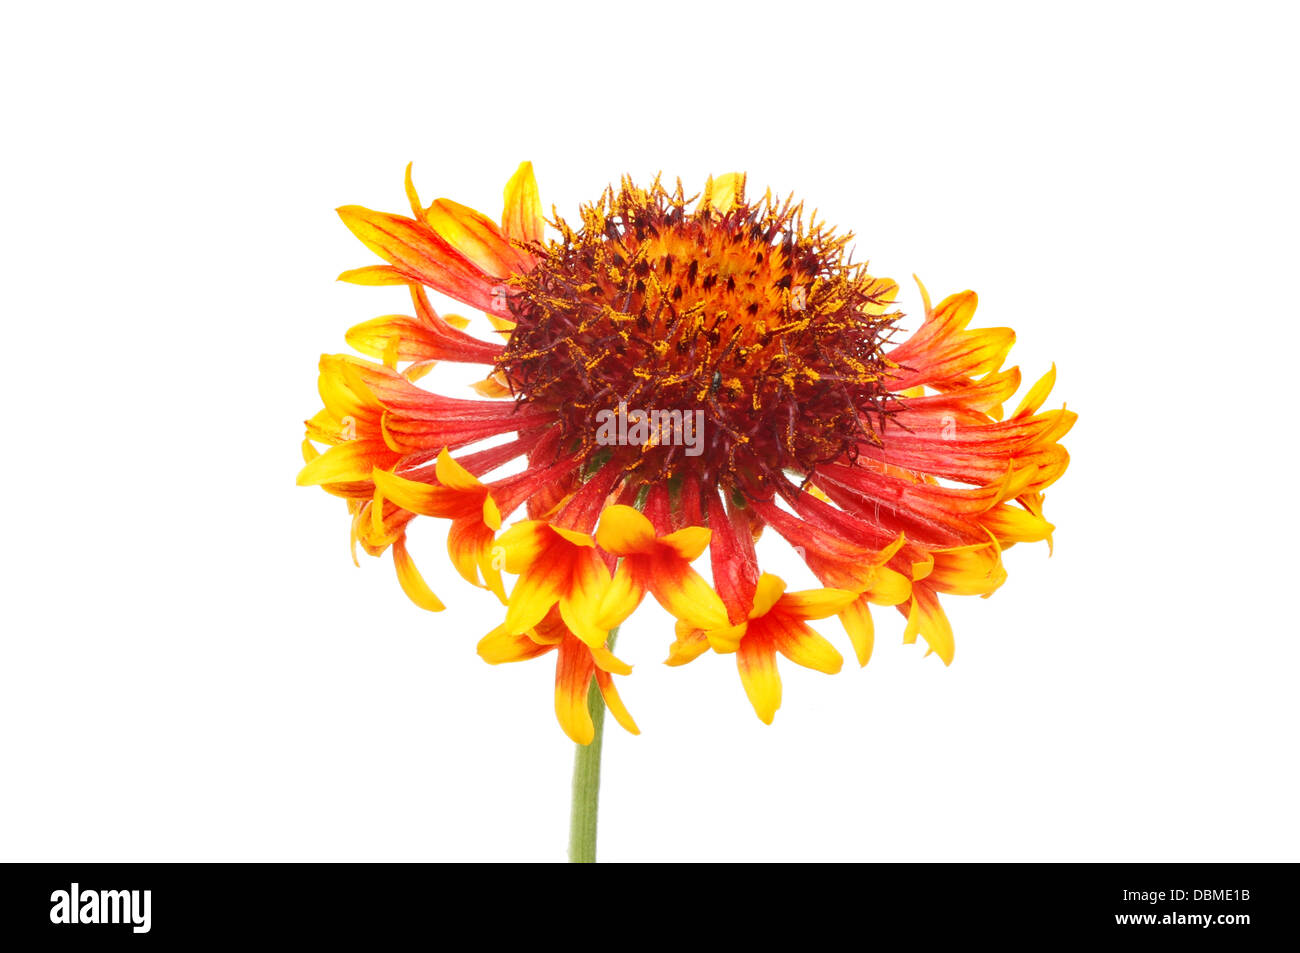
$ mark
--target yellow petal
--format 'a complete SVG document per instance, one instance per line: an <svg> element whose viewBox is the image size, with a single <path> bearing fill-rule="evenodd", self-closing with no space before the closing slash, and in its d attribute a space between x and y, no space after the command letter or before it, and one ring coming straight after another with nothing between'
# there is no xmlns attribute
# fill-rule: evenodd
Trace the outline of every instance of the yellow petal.
<svg viewBox="0 0 1300 953"><path fill-rule="evenodd" d="M482 508L482 516L484 524L495 531L500 529L502 519L500 511L498 506L489 492L484 497Z"/></svg>
<svg viewBox="0 0 1300 953"><path fill-rule="evenodd" d="M746 172L731 172L707 180L703 196L697 207L697 212L709 207L720 213L730 212L736 205L743 203L746 179Z"/></svg>
<svg viewBox="0 0 1300 953"><path fill-rule="evenodd" d="M611 676L603 671L597 670L595 674L602 696L609 711L620 725L631 734L636 735L640 734L639 728L624 705L618 693Z"/></svg>
<svg viewBox="0 0 1300 953"><path fill-rule="evenodd" d="M423 216L423 207L413 183L412 174L413 163L408 163L405 170L404 185L409 204L416 219L421 219Z"/></svg>
<svg viewBox="0 0 1300 953"><path fill-rule="evenodd" d="M338 276L337 280L360 285L373 286L407 285L408 280L401 272L389 265L375 265L344 271Z"/></svg>
<svg viewBox="0 0 1300 953"><path fill-rule="evenodd" d="M708 644L716 652L725 654L737 651L748 631L749 622L743 622L738 625L706 630L705 634Z"/></svg>
<svg viewBox="0 0 1300 953"><path fill-rule="evenodd" d="M947 666L953 661L955 645L951 624L940 606L936 597L922 590L914 591L903 641L908 644L914 643L918 633L925 638L930 650L939 656Z"/></svg>
<svg viewBox="0 0 1300 953"><path fill-rule="evenodd" d="M772 574L764 572L758 581L753 602L753 606L748 617L752 619L758 618L767 614L781 597L785 590L786 584L782 579Z"/></svg>
<svg viewBox="0 0 1300 953"><path fill-rule="evenodd" d="M330 448L306 464L298 474L297 485L307 486L341 482L366 481L371 479L376 455L384 452L382 445L372 441L354 440Z"/></svg>
<svg viewBox="0 0 1300 953"><path fill-rule="evenodd" d="M1043 518L1019 507L1008 504L1001 504L979 516L980 523L993 534L999 542L1004 546L1017 542L1034 542L1050 539L1055 527Z"/></svg>
<svg viewBox="0 0 1300 953"><path fill-rule="evenodd" d="M560 582L555 573L530 571L521 576L511 592L507 606L504 628L512 634L522 633L538 625L560 598Z"/></svg>
<svg viewBox="0 0 1300 953"><path fill-rule="evenodd" d="M809 627L801 623L787 624L770 629L775 648L792 661L804 667L828 674L839 673L843 664L843 659L839 652L826 640Z"/></svg>
<svg viewBox="0 0 1300 953"><path fill-rule="evenodd" d="M504 191L504 207L502 219L502 229L511 239L541 242L544 237L544 222L538 188L532 163L526 161L521 163L506 185Z"/></svg>
<svg viewBox="0 0 1300 953"><path fill-rule="evenodd" d="M673 566L660 559L655 570L649 576L647 581L656 599L663 608L679 619L687 621L698 628L709 629L726 627L729 621L725 605L706 580L682 561L677 561Z"/></svg>
<svg viewBox="0 0 1300 953"><path fill-rule="evenodd" d="M481 381L476 382L470 385L473 390L482 396L495 399L510 396L512 392L507 384L502 382L497 374L493 374Z"/></svg>
<svg viewBox="0 0 1300 953"><path fill-rule="evenodd" d="M782 686L776 666L774 649L764 640L745 640L737 654L737 665L745 692L760 720L770 725L781 704Z"/></svg>
<svg viewBox="0 0 1300 953"><path fill-rule="evenodd" d="M399 582L406 595L419 607L434 612L442 611L445 607L427 585L407 552L404 540L399 538L393 545L393 556Z"/></svg>
<svg viewBox="0 0 1300 953"><path fill-rule="evenodd" d="M832 588L783 593L778 601L777 606L783 612L805 619L819 619L828 617L837 613L856 599L858 594L849 590Z"/></svg>
<svg viewBox="0 0 1300 953"><path fill-rule="evenodd" d="M670 547L679 555L688 562L693 561L700 556L708 546L711 539L711 530L707 528L694 526L685 528L668 534L662 537L659 542Z"/></svg>
<svg viewBox="0 0 1300 953"><path fill-rule="evenodd" d="M494 630L478 642L477 652L484 661L493 665L530 659L549 651L551 647L534 641L524 634L511 634L498 630Z"/></svg>
<svg viewBox="0 0 1300 953"><path fill-rule="evenodd" d="M911 581L904 575L884 566L878 566L873 573L870 587L866 593L872 603L885 606L897 605L907 601L911 594Z"/></svg>
<svg viewBox="0 0 1300 953"><path fill-rule="evenodd" d="M1029 416L1036 412L1049 395L1054 386L1056 378L1056 368L1054 362L1050 370L1039 379L1028 392L1015 411L1013 417Z"/></svg>
<svg viewBox="0 0 1300 953"><path fill-rule="evenodd" d="M520 574L530 567L553 542L554 537L548 524L542 520L526 520L515 523L505 530L496 540L504 557L504 568L508 573Z"/></svg>
<svg viewBox="0 0 1300 953"><path fill-rule="evenodd" d="M604 595L597 613L596 623L600 627L608 630L618 626L634 612L644 597L646 591L635 569L625 561L616 571L610 585Z"/></svg>
<svg viewBox="0 0 1300 953"><path fill-rule="evenodd" d="M431 228L460 254L486 274L498 277L505 277L520 264L519 255L495 224L476 210L443 197L436 200L425 212L425 219Z"/></svg>
<svg viewBox="0 0 1300 953"><path fill-rule="evenodd" d="M593 538L588 534L580 531L572 530L558 526L550 525L550 529L556 534L562 537L569 542L575 545L594 548L596 544Z"/></svg>
<svg viewBox="0 0 1300 953"><path fill-rule="evenodd" d="M567 590L560 595L559 602L560 615L571 631L590 647L595 648L604 644L608 633L607 629L598 624L600 607L611 581L605 565L593 550L574 560Z"/></svg>
<svg viewBox="0 0 1300 953"><path fill-rule="evenodd" d="M620 675L629 675L632 670L631 666L619 659L604 646L599 647L589 647L592 659L598 669L602 671Z"/></svg>
<svg viewBox="0 0 1300 953"><path fill-rule="evenodd" d="M624 505L613 505L605 508L601 514L600 523L595 536L597 543L608 552L621 556L632 554L654 552L656 537L653 526L645 516L632 507Z"/></svg>
<svg viewBox="0 0 1300 953"><path fill-rule="evenodd" d="M471 490L481 487L481 483L474 476L449 454L446 448L442 448L437 458L435 468L435 473L440 484L448 488L458 490Z"/></svg>
<svg viewBox="0 0 1300 953"><path fill-rule="evenodd" d="M670 646L669 656L664 663L670 666L679 666L690 662L709 649L709 642L704 632L683 621L679 620L676 624L676 641Z"/></svg>
<svg viewBox="0 0 1300 953"><path fill-rule="evenodd" d="M869 609L869 603L864 595L839 612L838 616L846 631L854 647L855 653L860 666L865 666L870 659L874 644L874 625Z"/></svg>
<svg viewBox="0 0 1300 953"><path fill-rule="evenodd" d="M557 718L563 730L574 742L584 745L589 744L594 736L594 725L591 718L588 702L588 694L592 676L592 669L586 648L567 637L560 645L556 672L555 695L555 707Z"/></svg>
<svg viewBox="0 0 1300 953"><path fill-rule="evenodd" d="M439 488L429 484L411 480L383 470L375 470L373 476L377 491L383 498L410 512L428 516L442 516L445 503L445 495Z"/></svg>

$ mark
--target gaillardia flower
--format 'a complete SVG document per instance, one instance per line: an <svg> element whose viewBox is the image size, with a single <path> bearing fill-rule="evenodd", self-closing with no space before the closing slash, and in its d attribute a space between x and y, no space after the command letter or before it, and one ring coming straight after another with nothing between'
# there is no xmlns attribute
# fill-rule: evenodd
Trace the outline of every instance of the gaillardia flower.
<svg viewBox="0 0 1300 953"><path fill-rule="evenodd" d="M1037 381L1009 415L1002 409L1022 385L1018 368L1003 366L1015 336L1009 328L972 329L977 296L967 290L933 305L921 286L924 317L914 334L898 341L897 285L852 261L847 240L789 199L747 199L743 174L711 178L697 197L655 181L643 189L626 180L581 209L577 223L544 220L531 164L523 163L507 184L501 224L446 198L424 206L407 176L410 217L350 206L338 210L346 226L383 262L343 273L349 283L408 286L414 314L379 317L350 329L346 341L365 357L325 356L319 368L323 409L308 422L300 484L318 485L348 502L352 540L374 556L391 547L401 587L418 606L443 609L407 553L406 528L416 517L446 518L450 560L465 581L493 592L504 606L500 623L482 637L478 653L491 664L556 655L556 713L566 734L583 744L594 736L586 699L593 680L622 726L637 731L613 684L631 670L611 650L610 635L649 595L679 621L663 639L672 666L709 652L734 655L746 694L761 720L771 722L782 698L776 656L822 672L839 672L843 656L808 621L838 617L862 666L873 648L872 604L901 612L904 642L920 639L947 664L955 643L940 595L991 594L1006 578L1001 552L1018 542L1050 541L1053 528L1043 517L1043 490L1064 473L1069 457L1059 442L1076 419L1067 409L1040 411L1054 383L1054 369ZM795 592L759 566L754 542L768 528L793 546L824 588ZM475 397L444 397L418 385L439 361L483 365ZM475 335L464 318L434 311L429 289L487 315ZM694 568L707 551L711 580Z"/></svg>

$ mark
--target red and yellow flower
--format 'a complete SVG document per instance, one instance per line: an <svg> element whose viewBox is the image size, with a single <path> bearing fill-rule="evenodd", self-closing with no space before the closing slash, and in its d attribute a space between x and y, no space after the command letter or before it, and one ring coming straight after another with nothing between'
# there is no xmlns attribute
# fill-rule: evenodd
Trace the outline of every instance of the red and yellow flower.
<svg viewBox="0 0 1300 953"><path fill-rule="evenodd" d="M678 620L667 662L677 666L708 652L735 655L744 690L760 719L770 723L781 701L775 655L828 674L841 669L841 654L806 623L837 615L862 666L875 645L871 606L897 607L906 643L920 639L948 665L956 644L940 596L989 595L1006 580L1002 551L1017 543L1051 541L1053 528L1043 517L1043 491L1064 473L1069 457L1060 443L1076 416L1064 409L1041 411L1055 382L1055 368L1034 384L1009 416L1002 409L1021 387L1020 371L1003 367L1015 336L1009 328L971 328L977 297L964 291L933 305L921 286L924 317L915 333L896 344L898 285L849 260L847 237L811 219L790 199L748 200L740 173L708 180L698 201L657 181L643 189L626 180L581 209L579 222L544 221L532 166L524 162L507 184L501 224L446 198L424 206L406 172L410 217L350 206L338 210L345 224L382 262L343 273L346 282L408 287L414 314L382 316L350 329L346 341L365 357L325 356L319 373L323 409L309 421L300 481L346 499L354 541L375 556L391 547L401 587L423 609L443 608L406 552L406 526L419 516L447 519L450 560L464 580L497 594L505 616L479 643L479 654L492 664L556 653L556 713L565 732L582 744L593 737L586 697L593 682L620 723L636 732L611 677L631 670L612 653L611 634L649 595ZM755 542L767 526L794 547L823 588L796 592L760 568ZM474 399L442 396L417 385L440 361L483 365ZM461 316L437 314L429 290L487 315L480 337ZM642 416L613 442L598 422L632 407ZM711 580L693 566L707 551Z"/></svg>

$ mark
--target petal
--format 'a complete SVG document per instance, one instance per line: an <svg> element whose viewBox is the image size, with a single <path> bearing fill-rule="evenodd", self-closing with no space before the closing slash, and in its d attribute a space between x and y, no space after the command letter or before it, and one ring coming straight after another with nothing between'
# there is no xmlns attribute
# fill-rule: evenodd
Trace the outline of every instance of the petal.
<svg viewBox="0 0 1300 953"><path fill-rule="evenodd" d="M632 670L631 666L616 657L606 646L596 647L587 646L597 671L621 675L629 675Z"/></svg>
<svg viewBox="0 0 1300 953"><path fill-rule="evenodd" d="M408 283L408 277L400 271L390 265L375 265L343 271L336 280L360 285L377 286L404 285Z"/></svg>
<svg viewBox="0 0 1300 953"><path fill-rule="evenodd" d="M746 179L746 172L731 172L715 177L710 176L706 183L703 195L696 209L697 212L710 207L715 211L724 214L728 213L736 206L743 203Z"/></svg>
<svg viewBox="0 0 1300 953"><path fill-rule="evenodd" d="M463 499L446 488L416 481L382 470L374 470L373 477L377 491L383 498L408 511L422 515L443 518L460 516L464 509Z"/></svg>
<svg viewBox="0 0 1300 953"><path fill-rule="evenodd" d="M1048 396L1054 386L1056 378L1056 368L1054 362L1051 369L1036 382L1021 402L1012 416L1016 417L1027 416L1036 413Z"/></svg>
<svg viewBox="0 0 1300 953"><path fill-rule="evenodd" d="M713 629L727 626L729 621L725 606L709 584L683 560L674 556L656 557L627 557L647 561L646 584L661 606L677 618L703 629Z"/></svg>
<svg viewBox="0 0 1300 953"><path fill-rule="evenodd" d="M595 675L601 694L608 709L620 726L633 735L640 735L639 729L624 705L618 693L610 674L597 668Z"/></svg>
<svg viewBox="0 0 1300 953"><path fill-rule="evenodd" d="M774 648L767 640L760 638L747 638L742 641L737 654L737 665L745 692L760 720L770 725L781 704L782 686L776 667Z"/></svg>
<svg viewBox="0 0 1300 953"><path fill-rule="evenodd" d="M364 482L370 480L376 466L384 467L391 466L398 457L381 442L364 440L354 440L331 447L305 465L297 475L297 485L305 486L354 481Z"/></svg>
<svg viewBox="0 0 1300 953"><path fill-rule="evenodd" d="M521 574L537 561L541 556L554 543L554 536L549 525L543 520L528 520L515 523L503 532L497 539L497 544L502 550L504 557L504 567L506 571L515 574Z"/></svg>
<svg viewBox="0 0 1300 953"><path fill-rule="evenodd" d="M530 659L552 650L552 645L536 643L525 634L512 634L495 630L478 642L477 652L484 661L493 665Z"/></svg>
<svg viewBox="0 0 1300 953"><path fill-rule="evenodd" d="M474 391L484 397L491 398L501 398L510 396L512 392L507 384L502 381L498 375L494 373L483 380L474 383L470 385Z"/></svg>
<svg viewBox="0 0 1300 953"><path fill-rule="evenodd" d="M516 583L509 597L504 625L511 633L521 633L538 625L546 616L549 611L559 600L563 585L565 568L541 564L526 571Z"/></svg>
<svg viewBox="0 0 1300 953"><path fill-rule="evenodd" d="M690 662L709 649L710 645L708 639L703 631L693 627L688 623L679 620L676 624L676 640L669 648L669 657L665 660L665 664L671 666L678 666Z"/></svg>
<svg viewBox="0 0 1300 953"><path fill-rule="evenodd" d="M760 574L748 514L733 506L726 506L715 489L709 493L707 503L708 518L712 534L709 548L712 576L716 590L727 607L730 622L738 623L747 618L754 601L755 586ZM689 520L693 515L695 492L683 493L683 507ZM696 485L691 481L687 481L687 489Z"/></svg>
<svg viewBox="0 0 1300 953"><path fill-rule="evenodd" d="M908 644L914 643L918 633L925 638L930 650L939 656L946 665L950 665L954 655L954 640L951 625L934 594L923 587L915 587L913 594L903 641Z"/></svg>
<svg viewBox="0 0 1300 953"><path fill-rule="evenodd" d="M1017 542L1034 542L1050 539L1055 527L1040 516L1019 507L1008 504L1000 504L978 518L981 525L988 529L1004 547Z"/></svg>
<svg viewBox="0 0 1300 953"><path fill-rule="evenodd" d="M852 643L860 666L865 666L870 659L874 644L874 625L869 609L869 601L864 595L839 612L838 616Z"/></svg>
<svg viewBox="0 0 1300 953"><path fill-rule="evenodd" d="M524 262L497 225L476 210L444 198L436 200L426 211L425 218L431 228L460 254L487 275L503 278L523 268Z"/></svg>
<svg viewBox="0 0 1300 953"><path fill-rule="evenodd" d="M594 668L587 647L570 635L560 643L558 651L555 692L555 707L557 718L563 730L576 744L588 745L594 737L594 726L588 706L588 694Z"/></svg>
<svg viewBox="0 0 1300 953"><path fill-rule="evenodd" d="M551 524L550 529L555 533L571 544L582 547L593 547L597 544L589 534L579 531Z"/></svg>
<svg viewBox="0 0 1300 953"><path fill-rule="evenodd" d="M482 519L483 523L494 531L499 530L502 523L502 517L500 509L491 494L487 492L484 496L482 507Z"/></svg>
<svg viewBox="0 0 1300 953"><path fill-rule="evenodd" d="M457 490L475 490L483 488L481 482L475 477L450 455L446 448L443 448L437 457L435 471L439 483L450 489Z"/></svg>
<svg viewBox="0 0 1300 953"><path fill-rule="evenodd" d="M597 544L608 552L621 556L653 553L656 545L656 536L653 526L645 516L632 507L624 505L607 506L602 512L595 537Z"/></svg>
<svg viewBox="0 0 1300 953"><path fill-rule="evenodd" d="M697 526L690 526L664 536L658 541L662 544L669 547L687 562L691 562L700 556L709 545L712 534L711 530Z"/></svg>
<svg viewBox="0 0 1300 953"><path fill-rule="evenodd" d="M503 597L504 593L498 572L495 587L491 585L484 586L480 581L479 570L485 563L490 567L494 531L477 520L461 519L453 521L449 529L447 541L448 554L455 568L465 580L472 584L497 591L498 597Z"/></svg>
<svg viewBox="0 0 1300 953"><path fill-rule="evenodd" d="M596 618L597 625L608 630L617 627L631 615L641 603L646 591L638 566L632 559L625 559L616 570L611 583L602 599Z"/></svg>
<svg viewBox="0 0 1300 953"><path fill-rule="evenodd" d="M373 252L388 262L406 281L422 284L485 311L505 311L505 306L493 289L495 281L473 265L444 239L424 224L413 220L356 206L345 206L336 210L346 226ZM357 282L356 271L339 276L345 280ZM359 283L393 283L376 275L374 280Z"/></svg>
<svg viewBox="0 0 1300 953"><path fill-rule="evenodd" d="M784 580L772 574L764 572L757 583L752 610L748 613L751 620L767 614L778 601L784 592L786 587Z"/></svg>
<svg viewBox="0 0 1300 953"><path fill-rule="evenodd" d="M1002 564L1000 549L993 539L986 543L935 552L934 570L927 579L928 585L941 592L965 595L987 595L999 588L1008 576Z"/></svg>
<svg viewBox="0 0 1300 953"><path fill-rule="evenodd" d="M794 592L786 592L781 595L775 606L775 611L805 619L819 619L828 617L837 613L856 599L858 594L849 590L831 588Z"/></svg>
<svg viewBox="0 0 1300 953"><path fill-rule="evenodd" d="M399 582L406 595L419 607L434 612L442 611L445 607L427 585L407 552L404 539L398 539L392 546L394 562Z"/></svg>
<svg viewBox="0 0 1300 953"><path fill-rule="evenodd" d="M705 635L710 646L716 653L725 654L737 651L749 630L749 621L738 624L715 629L705 630Z"/></svg>
<svg viewBox="0 0 1300 953"><path fill-rule="evenodd" d="M843 664L843 658L831 644L807 625L792 618L774 612L765 618L765 627L775 649L798 665L828 674L839 673Z"/></svg>
<svg viewBox="0 0 1300 953"><path fill-rule="evenodd" d="M584 549L575 554L571 562L567 583L560 595L559 606L561 617L574 634L592 647L598 647L604 644L609 631L598 624L601 604L610 584L610 575L604 563L593 549Z"/></svg>
<svg viewBox="0 0 1300 953"><path fill-rule="evenodd" d="M502 219L502 230L511 238L522 241L541 242L544 238L544 222L538 187L531 162L526 161L521 163L506 185L504 192L504 209Z"/></svg>

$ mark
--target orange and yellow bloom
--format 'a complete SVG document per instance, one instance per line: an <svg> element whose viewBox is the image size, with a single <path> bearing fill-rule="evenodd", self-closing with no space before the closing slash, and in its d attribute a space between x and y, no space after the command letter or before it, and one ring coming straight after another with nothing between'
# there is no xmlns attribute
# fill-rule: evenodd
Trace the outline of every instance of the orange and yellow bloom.
<svg viewBox="0 0 1300 953"><path fill-rule="evenodd" d="M837 617L861 666L874 651L873 605L901 612L904 642L921 640L948 665L956 643L940 597L992 594L1007 579L1001 553L1016 543L1051 541L1053 526L1043 518L1043 491L1064 473L1069 457L1060 442L1076 418L1069 410L1042 410L1055 381L1055 368L1032 385L1010 415L1003 408L1022 387L1018 367L1003 367L1015 337L1009 328L972 328L977 297L962 291L933 306L923 286L921 327L898 342L897 285L851 262L846 240L788 199L747 199L743 174L709 179L698 198L656 182L643 189L626 180L581 209L579 222L545 221L531 165L524 162L507 184L500 223L447 198L424 206L407 174L410 217L350 206L338 210L346 226L382 261L343 273L346 282L408 287L414 314L381 316L350 329L345 338L364 357L324 356L319 367L322 410L309 420L300 480L347 500L353 544L376 556L391 548L400 584L417 606L443 609L406 550L406 526L416 518L448 519L448 553L456 572L503 603L502 617L479 641L479 655L492 664L556 654L556 714L567 735L585 745L594 732L585 699L593 682L622 726L638 731L613 683L631 671L611 650L610 636L649 595L677 620L675 639L664 637L670 666L709 654L734 655L743 689L759 718L770 724L782 700L776 656L827 674L841 670L842 654L807 623ZM795 548L822 587L794 592L760 567L755 541L768 528ZM442 396L416 382L435 379L440 361L482 365L475 398ZM430 290L486 314L481 325L433 309Z"/></svg>

